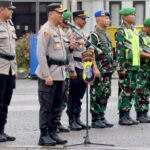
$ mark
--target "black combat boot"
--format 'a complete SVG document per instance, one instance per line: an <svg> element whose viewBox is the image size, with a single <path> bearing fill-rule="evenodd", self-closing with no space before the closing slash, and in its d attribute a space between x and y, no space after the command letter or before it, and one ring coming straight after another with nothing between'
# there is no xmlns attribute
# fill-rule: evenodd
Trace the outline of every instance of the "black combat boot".
<svg viewBox="0 0 150 150"><path fill-rule="evenodd" d="M149 122L144 116L142 110L141 112L137 112L137 120L141 123L149 123Z"/></svg>
<svg viewBox="0 0 150 150"><path fill-rule="evenodd" d="M148 115L148 110L144 110L143 112L143 116L148 120L148 123L150 123L150 117Z"/></svg>
<svg viewBox="0 0 150 150"><path fill-rule="evenodd" d="M52 139L49 135L48 130L47 128L42 128L44 129L40 129L41 134L39 140L38 144L41 146L52 146L56 145L56 141Z"/></svg>
<svg viewBox="0 0 150 150"><path fill-rule="evenodd" d="M57 133L62 132L69 132L70 130L62 125L61 122L61 116L58 117L57 130L56 131Z"/></svg>
<svg viewBox="0 0 150 150"><path fill-rule="evenodd" d="M56 128L54 127L50 127L49 130L49 135L55 142L56 140L56 144L61 145L68 143L67 142L67 140L64 140L59 137L56 133Z"/></svg>
<svg viewBox="0 0 150 150"><path fill-rule="evenodd" d="M0 142L6 142L7 140L6 136L2 133L4 133L4 128L2 127L0 127Z"/></svg>
<svg viewBox="0 0 150 150"><path fill-rule="evenodd" d="M72 114L72 116L69 116L69 126L70 130L75 131L81 130L83 128L78 124L77 123L75 118Z"/></svg>
<svg viewBox="0 0 150 150"><path fill-rule="evenodd" d="M70 132L70 130L62 125L61 122L59 122L57 127L60 133L61 132Z"/></svg>
<svg viewBox="0 0 150 150"><path fill-rule="evenodd" d="M126 114L127 116L127 118L131 121L133 125L136 125L140 123L138 120L133 120L130 116L130 112L128 110Z"/></svg>
<svg viewBox="0 0 150 150"><path fill-rule="evenodd" d="M80 115L76 115L78 116L75 116L76 123L82 127L82 129L86 129L86 125L80 120Z"/></svg>
<svg viewBox="0 0 150 150"><path fill-rule="evenodd" d="M105 128L106 126L101 119L100 120L99 114L93 113L92 114L92 128Z"/></svg>
<svg viewBox="0 0 150 150"><path fill-rule="evenodd" d="M98 114L100 115L101 122L102 121L105 125L106 127L110 128L114 126L114 125L110 123L106 120L104 116L106 114L103 113Z"/></svg>
<svg viewBox="0 0 150 150"><path fill-rule="evenodd" d="M8 134L4 133L4 127L1 127L0 130L0 142L5 142L5 138L7 142L8 141L15 141L17 139L15 137L7 135Z"/></svg>
<svg viewBox="0 0 150 150"><path fill-rule="evenodd" d="M133 122L127 118L127 113L129 112L121 110L120 109L119 116L119 124L122 125L133 125Z"/></svg>

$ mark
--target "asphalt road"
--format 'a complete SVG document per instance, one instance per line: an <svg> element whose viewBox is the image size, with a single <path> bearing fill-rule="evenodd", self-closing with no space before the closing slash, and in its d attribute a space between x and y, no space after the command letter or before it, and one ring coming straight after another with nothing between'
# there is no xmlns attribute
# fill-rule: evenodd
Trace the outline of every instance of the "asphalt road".
<svg viewBox="0 0 150 150"><path fill-rule="evenodd" d="M106 113L106 117L108 121L114 124L114 128L96 129L89 129L89 138L91 142L103 144L114 144L113 148L112 146L95 145L86 145L84 144L79 146L63 148L63 146L45 147L41 147L37 145L39 139L38 114L39 107L37 91L37 80L24 79L26 80L17 80L17 87L14 92L11 104L9 108L8 121L6 128L6 132L14 136L17 138L15 142L0 143L0 150L36 150L40 149L44 150L49 149L76 149L83 150L81 149L108 150L106 149L115 150L122 150L126 149L131 150L139 150L150 149L150 124L141 124L134 126L122 126L118 125L117 97L118 89L117 83L117 79L113 79L112 84L112 95L109 100ZM68 145L72 144L81 143L85 142L83 137L86 135L86 130L80 131L72 131L68 133L64 133L58 134L63 138L68 140ZM82 119L85 123L86 119L86 95L83 100L82 111ZM63 125L67 127L68 125L68 119L65 110L63 114L62 121ZM134 119L136 115L134 109L133 105L131 112L131 115ZM91 124L91 117L89 113L89 124Z"/></svg>

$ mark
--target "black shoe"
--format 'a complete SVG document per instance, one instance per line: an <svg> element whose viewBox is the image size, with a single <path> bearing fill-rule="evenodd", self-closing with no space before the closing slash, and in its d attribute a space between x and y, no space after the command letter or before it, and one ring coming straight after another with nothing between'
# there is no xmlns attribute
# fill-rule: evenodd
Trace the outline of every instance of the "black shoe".
<svg viewBox="0 0 150 150"><path fill-rule="evenodd" d="M70 132L70 130L62 125L61 123L60 125L57 126L59 127L57 127L60 133L61 132Z"/></svg>
<svg viewBox="0 0 150 150"><path fill-rule="evenodd" d="M137 112L137 120L141 123L149 123L149 119L148 121L144 116L143 112Z"/></svg>
<svg viewBox="0 0 150 150"><path fill-rule="evenodd" d="M140 123L138 120L134 120L130 117L130 113L129 110L126 114L127 119L128 119L133 123L131 124L136 125Z"/></svg>
<svg viewBox="0 0 150 150"><path fill-rule="evenodd" d="M52 139L49 135L44 135L46 136L40 136L40 138L38 144L41 146L52 146L56 145L56 141Z"/></svg>
<svg viewBox="0 0 150 150"><path fill-rule="evenodd" d="M95 120L97 121L92 121L92 128L105 128L107 126L100 120Z"/></svg>
<svg viewBox="0 0 150 150"><path fill-rule="evenodd" d="M129 118L129 111L119 110L119 123L118 121L119 125L125 125L126 126L133 125L133 123Z"/></svg>
<svg viewBox="0 0 150 150"><path fill-rule="evenodd" d="M59 133L60 131L58 127L57 126L56 133Z"/></svg>
<svg viewBox="0 0 150 150"><path fill-rule="evenodd" d="M108 127L109 128L113 127L114 125L110 123L105 119L101 121L104 123L106 128Z"/></svg>
<svg viewBox="0 0 150 150"><path fill-rule="evenodd" d="M15 137L7 135L8 134L3 133L4 136L6 137L7 141L15 141L17 139Z"/></svg>
<svg viewBox="0 0 150 150"><path fill-rule="evenodd" d="M137 120L133 120L130 116L129 120L133 123L131 124L136 125L140 123L141 122Z"/></svg>
<svg viewBox="0 0 150 150"><path fill-rule="evenodd" d="M78 131L82 129L82 127L75 122L77 121L73 121L69 123L69 126L70 130L74 131Z"/></svg>
<svg viewBox="0 0 150 150"><path fill-rule="evenodd" d="M6 142L7 140L6 136L2 133L0 133L0 142Z"/></svg>
<svg viewBox="0 0 150 150"><path fill-rule="evenodd" d="M76 118L76 123L82 127L82 129L86 129L86 125L79 119L81 118ZM90 126L88 126L88 129L90 129Z"/></svg>
<svg viewBox="0 0 150 150"><path fill-rule="evenodd" d="M133 125L133 122L130 120L125 116L121 117L119 120L119 124L122 125L128 125L126 126L130 125Z"/></svg>
<svg viewBox="0 0 150 150"><path fill-rule="evenodd" d="M150 117L148 115L148 110L144 110L143 114L144 118L148 120L148 123L150 123Z"/></svg>
<svg viewBox="0 0 150 150"><path fill-rule="evenodd" d="M50 133L50 137L57 142L55 143L58 144L62 144L62 145L67 143L69 141L61 139L56 133L52 133L51 135Z"/></svg>
<svg viewBox="0 0 150 150"><path fill-rule="evenodd" d="M137 120L141 123L149 123L149 119L148 121L144 116L141 116L137 117Z"/></svg>

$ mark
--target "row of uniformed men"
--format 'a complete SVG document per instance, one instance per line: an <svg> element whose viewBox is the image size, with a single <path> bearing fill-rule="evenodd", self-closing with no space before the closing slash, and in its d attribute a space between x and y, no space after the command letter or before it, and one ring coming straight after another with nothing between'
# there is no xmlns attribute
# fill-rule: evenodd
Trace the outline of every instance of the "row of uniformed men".
<svg viewBox="0 0 150 150"><path fill-rule="evenodd" d="M73 19L76 26L80 27L79 34L73 30L69 29L67 33L69 39L69 43L62 29L66 26L62 23L62 15L65 11L60 4L51 4L47 6L48 20L42 27L39 32L38 37L37 54L39 65L36 72L39 78L38 81L38 91L40 106L40 134L39 145L45 145L45 146L68 143L59 137L56 132L58 125L60 130L62 129L58 118L61 116L62 102L64 90L64 82L66 74L65 72L66 58L66 49L68 53L69 65L68 71L70 75L69 86L69 95L67 98L67 113L69 117L69 126L71 130L79 130L87 128L80 120L81 102L87 86L82 77L83 69L81 58L81 53L86 50L85 43L85 35L82 29L85 25L87 16L85 11L77 11L73 13ZM139 52L139 40L136 32L132 25L134 22L134 8L127 8L120 11L123 19L123 25L117 31L115 36L116 40L116 54L117 68L119 75L119 124L126 125L138 124L138 121L132 120L129 114L133 99L135 99L137 111L137 119L141 122L149 122L149 119L147 115L148 109L148 99L149 95L148 90L148 83L145 79L150 77L145 72L145 70L141 67L139 73L140 59L140 54L146 64L142 65L147 67L149 62L149 54L145 52L149 51L149 34L150 20L146 18L141 38L141 46L143 51ZM92 46L88 47L95 53L94 71L95 79L91 86L90 92L91 96L92 127L97 128L111 127L114 125L105 120L104 113L106 109L108 99L111 94L111 80L114 69L113 62L113 55L111 42L106 30L110 22L110 14L106 11L97 11L95 14L97 24L94 32L91 33L91 42L103 51L100 53ZM0 58L2 62L0 64L2 69L0 75L0 82L6 82L0 85L1 90L0 97L0 141L3 142L16 139L9 136L4 133L4 127L6 123L8 106L11 99L16 71L16 67L15 54L15 38L16 38L13 26L8 21L11 17L14 7L9 0L7 1L0 1L0 18L3 34L0 43ZM63 19L67 19L71 14L67 12ZM140 86L137 90L137 80ZM6 65L2 66L5 62ZM10 46L7 48L4 46ZM61 24L62 30L60 27Z"/></svg>
<svg viewBox="0 0 150 150"><path fill-rule="evenodd" d="M83 65L81 57L81 53L86 50L85 43L85 34L82 30L86 23L86 13L84 10L73 12L73 18L74 24L80 28L77 33L74 29L69 29L69 27L62 23L60 17L59 19L57 28L53 26L51 15L56 13L61 7L58 10L56 4L48 5L49 11L49 20L42 28L39 33L38 40L38 52L39 66L37 70L37 75L40 77L39 82L39 96L41 108L40 111L40 124L41 134L39 142L40 145L46 145L44 138L47 134L52 138L49 142L50 145L60 144L64 144L68 141L52 137L52 134L56 135L57 126L60 131L69 131L61 125L60 120L61 114L60 112L62 103L61 100L58 106L58 101L64 96L65 101L67 101L67 114L69 118L69 126L70 130L79 130L87 128L80 119L81 107L81 100L83 97L87 86L82 77L83 71ZM139 36L136 30L133 26L135 18L134 11L135 13L135 8L125 8L119 11L122 16L123 23L119 29L115 32L116 48L116 60L115 62L119 77L119 99L118 103L119 115L119 125L134 125L139 123L149 123L150 119L147 115L149 107L148 108L149 100L149 86L148 79L150 75L143 69L149 70L149 63L150 56L149 51L150 47L149 38L150 19L149 18L144 21L144 27L140 33L140 41ZM106 30L110 23L110 12L100 10L95 13L96 21L95 31L90 34L91 41L97 48L91 46L88 48L93 51L95 55L95 61L93 65L93 71L96 79L91 83L90 94L92 121L92 128L101 128L110 127L114 126L105 119L105 112L108 100L111 94L111 81L114 70L114 65L112 44L108 34L107 34ZM60 95L58 99L58 94L62 93L63 85L61 85L61 91L56 91L60 89L58 84L62 83L65 78L60 78L61 72L64 67L66 54L62 55L62 50L68 50L69 65L68 70L70 77L67 78L66 87L69 87L69 91L65 90L64 95ZM138 119L134 120L130 117L130 110L134 100ZM59 24L64 31L68 30L66 34L70 42L70 46L67 44L62 45L61 41L68 41L65 39L63 32L60 36ZM67 11L63 11L64 19L68 19L71 13ZM46 103L52 109L48 112L49 108L43 112ZM50 68L48 68L46 56L48 55L50 62ZM98 47L102 52L97 51ZM140 55L141 57L141 68L140 65ZM49 77L48 81L44 78ZM47 102L49 96L49 105ZM52 140L56 140L56 144ZM64 60L63 62L58 61L60 60ZM52 11L49 9L53 7ZM54 18L56 22L56 15ZM70 79L68 84L68 78ZM46 86L45 83L50 86ZM55 103L57 103L57 108L55 104ZM45 93L46 88L47 92Z"/></svg>

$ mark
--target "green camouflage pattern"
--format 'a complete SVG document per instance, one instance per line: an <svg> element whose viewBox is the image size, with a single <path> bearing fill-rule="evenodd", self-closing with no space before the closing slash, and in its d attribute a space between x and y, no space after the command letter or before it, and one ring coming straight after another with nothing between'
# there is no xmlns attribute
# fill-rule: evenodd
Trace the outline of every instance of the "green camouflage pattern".
<svg viewBox="0 0 150 150"><path fill-rule="evenodd" d="M124 46L125 38L125 31L124 33L125 28L128 29L128 27L127 26L123 24L119 29L118 28L115 34L116 48L116 68L119 72L120 71L124 70L125 72L125 76L119 76L118 87L119 85L118 98L118 109L120 110L129 111L131 108L134 101L136 105L137 103L137 90L136 92L138 85L138 78L139 80L138 74L139 66L133 66L132 63L132 59L131 60L127 60L125 55L125 51L126 47ZM134 30L134 28L132 25L131 29ZM130 52L128 55L132 55ZM128 51L132 52L132 50L130 50ZM129 57L131 58L133 57Z"/></svg>
<svg viewBox="0 0 150 150"><path fill-rule="evenodd" d="M91 82L90 94L90 98L91 106L90 108L92 113L101 113L105 112L107 106L107 102L109 97L111 94L111 84L112 74L114 70L113 61L113 53L112 44L110 39L109 36L106 31L101 31L97 27L93 33L91 33L91 40L92 44L93 44L100 49L101 49L102 52L99 52L92 47L89 48L93 48L95 52L95 57L96 63L101 75L100 78L95 78L94 82L92 84ZM96 34L97 36L93 35Z"/></svg>
<svg viewBox="0 0 150 150"><path fill-rule="evenodd" d="M65 87L63 95L62 109L62 112L66 107L68 101L69 91L69 78L66 78L65 83Z"/></svg>
<svg viewBox="0 0 150 150"><path fill-rule="evenodd" d="M90 38L91 36L91 43L95 45L97 47L103 52L100 53L99 51L95 50L95 48L91 46L90 47L90 48L94 49L95 53L95 57L97 66L101 74L109 73L113 73L114 71L113 56L113 52L112 43L108 34L106 31L99 30L97 27L93 33L92 31ZM95 33L97 36L97 37L94 35Z"/></svg>
<svg viewBox="0 0 150 150"><path fill-rule="evenodd" d="M111 84L112 74L106 74L104 75L99 78L95 78L94 82L91 84L90 91L90 99L91 105L90 109L92 113L101 113L105 112L107 106L107 102L109 97L111 94Z"/></svg>
<svg viewBox="0 0 150 150"><path fill-rule="evenodd" d="M129 71L127 72L126 72L125 76L119 76L119 79L118 84L119 88L118 95L119 93L118 100L118 109L120 110L129 111L131 109L133 102L137 103L137 90L136 92L137 84L137 79L139 78L138 75L138 71Z"/></svg>
<svg viewBox="0 0 150 150"><path fill-rule="evenodd" d="M139 85L137 90L138 96L138 100L136 105L135 106L136 111L138 112L146 110L149 110L149 105L150 89L150 67L149 69L150 64L150 60L149 60L142 58L141 59L141 67L139 71L139 80L138 85ZM147 36L145 32L142 29L139 34L140 40L140 46L142 47L144 44L142 37L146 37Z"/></svg>

